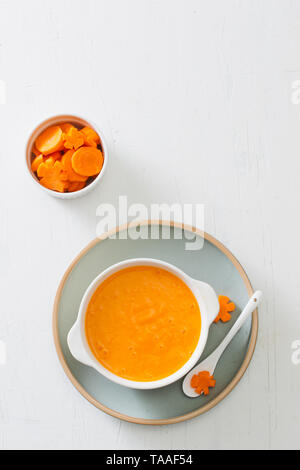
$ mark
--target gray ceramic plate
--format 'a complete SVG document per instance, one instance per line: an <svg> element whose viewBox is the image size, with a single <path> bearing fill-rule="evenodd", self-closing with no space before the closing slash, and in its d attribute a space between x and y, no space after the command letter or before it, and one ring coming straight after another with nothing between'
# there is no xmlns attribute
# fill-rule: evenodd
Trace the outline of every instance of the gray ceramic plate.
<svg viewBox="0 0 300 470"><path fill-rule="evenodd" d="M99 409L118 418L137 423L157 425L174 423L190 419L207 411L221 401L237 384L245 372L251 360L255 347L258 329L257 310L238 333L225 352L219 363L215 373L217 384L209 396L189 399L182 393L182 380L163 389L148 391L137 391L125 388L109 381L92 369L76 361L70 354L67 344L67 335L77 316L82 296L93 279L106 268L113 264L129 258L149 257L159 259L174 264L193 277L211 284L217 293L229 296L238 306L233 315L232 321L226 324L213 324L210 330L208 342L202 358L210 354L222 340L253 293L251 285L242 267L230 252L219 242L208 234L203 234L185 226L185 230L193 231L196 237L204 238L203 248L198 251L185 251L186 238L178 239L183 232L181 224L172 224L170 240L164 240L160 232L159 240L143 239L133 240L129 238L124 240L118 235L128 228L116 229L116 239L111 239L108 234L100 240L93 241L74 261L68 269L59 287L54 305L53 326L55 344L59 358L67 375L82 395ZM148 222L144 222L144 229L148 226Z"/></svg>

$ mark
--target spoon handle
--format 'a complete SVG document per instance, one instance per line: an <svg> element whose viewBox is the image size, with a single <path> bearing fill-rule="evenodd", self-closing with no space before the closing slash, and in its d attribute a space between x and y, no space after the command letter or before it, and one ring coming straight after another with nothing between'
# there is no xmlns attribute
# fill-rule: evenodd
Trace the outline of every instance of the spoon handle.
<svg viewBox="0 0 300 470"><path fill-rule="evenodd" d="M258 306L261 300L263 295L261 291L256 291L249 301L245 308L242 312L233 326L222 342L216 350L214 354L219 357L223 352L242 326L247 319L254 311Z"/></svg>

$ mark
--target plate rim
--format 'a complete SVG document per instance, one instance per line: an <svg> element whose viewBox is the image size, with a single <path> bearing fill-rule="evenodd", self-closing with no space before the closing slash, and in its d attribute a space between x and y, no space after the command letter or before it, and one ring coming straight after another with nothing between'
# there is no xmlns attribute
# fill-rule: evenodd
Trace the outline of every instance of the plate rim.
<svg viewBox="0 0 300 470"><path fill-rule="evenodd" d="M178 222L162 220L145 220L132 223L129 222L119 226L105 233L100 237L93 240L83 249L79 253L70 264L64 274L59 284L56 294L54 302L52 318L52 330L56 352L63 369L65 373L73 385L84 398L98 409L109 415L121 420L135 424L159 426L180 423L197 417L209 411L221 402L237 385L244 375L252 359L256 345L258 333L258 309L255 310L252 316L251 334L246 355L240 368L232 380L222 392L209 403L193 411L180 416L164 419L152 419L136 418L116 411L104 405L90 395L78 381L71 371L65 359L60 342L58 328L58 315L60 299L66 282L70 274L75 266L87 252L97 244L122 231L133 227L151 225L171 226L192 232L202 237L218 248L233 264L239 273L246 287L249 297L253 295L254 291L246 272L240 263L227 247L213 236L193 226Z"/></svg>

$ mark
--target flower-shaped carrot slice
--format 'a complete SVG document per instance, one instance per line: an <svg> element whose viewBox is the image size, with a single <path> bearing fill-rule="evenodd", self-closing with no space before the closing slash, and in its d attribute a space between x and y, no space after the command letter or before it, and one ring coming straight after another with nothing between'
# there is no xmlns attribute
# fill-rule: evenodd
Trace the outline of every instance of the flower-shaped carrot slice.
<svg viewBox="0 0 300 470"><path fill-rule="evenodd" d="M65 192L68 187L68 182L65 180L66 176L62 163L57 161L53 164L51 164L46 162L41 164L39 168L39 173L41 176L40 183L45 187L51 190L59 192Z"/></svg>
<svg viewBox="0 0 300 470"><path fill-rule="evenodd" d="M65 132L65 134L68 133L72 128L76 127L69 123L63 123L65 124L61 124L60 126L64 134Z"/></svg>
<svg viewBox="0 0 300 470"><path fill-rule="evenodd" d="M61 161L65 171L66 172L68 181L73 182L81 182L85 183L88 178L87 176L83 176L78 174L73 170L72 163L72 159L74 152L74 150L68 150L63 156Z"/></svg>
<svg viewBox="0 0 300 470"><path fill-rule="evenodd" d="M74 149L76 150L83 145L84 145L84 139L83 135L79 130L72 126L69 130L68 132L63 134L64 144L65 148L68 149Z"/></svg>
<svg viewBox="0 0 300 470"><path fill-rule="evenodd" d="M209 388L214 388L216 384L216 380L215 382L213 375L212 377L208 371L203 371L192 377L191 382L191 387L195 389L197 394L201 395L203 392L205 396L209 394Z"/></svg>
<svg viewBox="0 0 300 470"><path fill-rule="evenodd" d="M44 162L44 158L42 154L39 154L41 155L35 157L33 161L32 160L31 168L33 172L37 172L40 165Z"/></svg>
<svg viewBox="0 0 300 470"><path fill-rule="evenodd" d="M48 169L54 168L53 167L56 161L51 157L47 157L49 158L44 158L44 162L40 164L37 170L37 174L39 178L46 176L47 176L48 172L47 174Z"/></svg>
<svg viewBox="0 0 300 470"><path fill-rule="evenodd" d="M94 176L99 174L103 167L104 159L102 152L96 148L92 147L81 147L73 154L72 161L72 166L74 171L79 174L85 176L89 177Z"/></svg>
<svg viewBox="0 0 300 470"><path fill-rule="evenodd" d="M219 314L218 315L214 321L214 323L218 323L220 320L224 323L229 322L231 319L231 315L230 313L234 311L236 308L235 304L231 301L229 297L225 296L219 296L220 310Z"/></svg>
<svg viewBox="0 0 300 470"><path fill-rule="evenodd" d="M100 143L100 138L99 136L92 128L88 127L84 127L84 128L80 130L84 137L84 141L85 145L93 147L97 147Z"/></svg>
<svg viewBox="0 0 300 470"><path fill-rule="evenodd" d="M36 139L35 146L38 151L43 154L46 155L62 150L63 146L63 132L60 126L52 126L48 128Z"/></svg>
<svg viewBox="0 0 300 470"><path fill-rule="evenodd" d="M58 151L56 152L55 152L49 155L48 158L53 158L54 160L55 161L60 160L62 156L62 153Z"/></svg>

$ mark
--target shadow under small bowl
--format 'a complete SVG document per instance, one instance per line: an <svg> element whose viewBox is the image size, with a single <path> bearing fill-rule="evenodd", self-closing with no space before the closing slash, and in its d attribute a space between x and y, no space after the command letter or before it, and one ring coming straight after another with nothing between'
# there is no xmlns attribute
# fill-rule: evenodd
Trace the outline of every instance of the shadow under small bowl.
<svg viewBox="0 0 300 470"><path fill-rule="evenodd" d="M50 195L57 198L64 199L73 199L82 197L91 192L102 179L106 170L108 159L108 153L106 144L102 132L91 122L81 117L73 115L58 115L60 116L55 116L48 119L39 124L32 132L27 142L25 155L26 159L26 166L31 177L31 178L39 187ZM75 192L65 193L61 193L48 189L41 185L38 178L31 168L31 164L33 159L33 150L35 142L38 136L49 127L62 124L64 123L70 123L78 128L82 128L86 126L90 127L96 131L100 138L100 145L104 158L104 162L103 167L99 175L97 176L81 190Z"/></svg>

